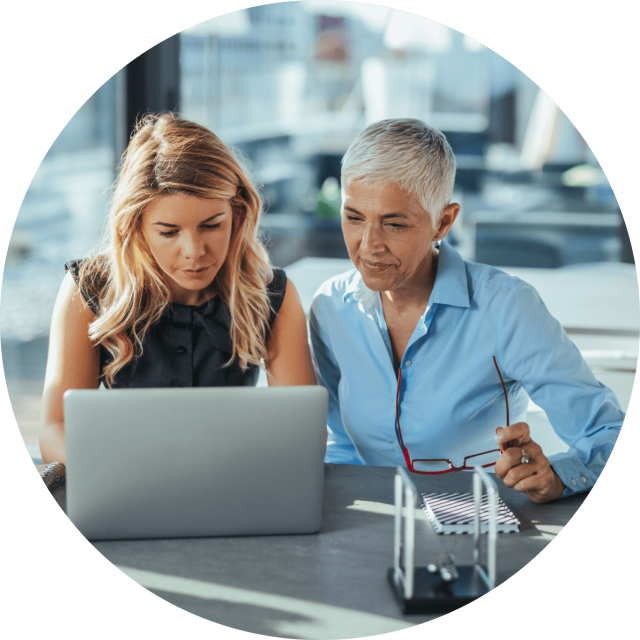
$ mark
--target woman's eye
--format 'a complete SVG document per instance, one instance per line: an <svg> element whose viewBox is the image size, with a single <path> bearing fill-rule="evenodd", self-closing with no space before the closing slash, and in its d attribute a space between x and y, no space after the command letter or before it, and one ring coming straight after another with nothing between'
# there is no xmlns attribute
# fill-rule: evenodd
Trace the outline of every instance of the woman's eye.
<svg viewBox="0 0 640 640"><path fill-rule="evenodd" d="M393 223L386 225L393 230L402 230L406 228L406 225L397 224Z"/></svg>
<svg viewBox="0 0 640 640"><path fill-rule="evenodd" d="M346 216L346 220L350 221L351 222L359 222L361 219L357 217L351 216Z"/></svg>
<svg viewBox="0 0 640 640"><path fill-rule="evenodd" d="M159 234L163 237L167 238L171 238L175 236L180 232L177 228L173 230L165 231L160 231ZM212 224L205 224L201 225L201 229L208 231L216 229L220 227L222 223L216 223Z"/></svg>

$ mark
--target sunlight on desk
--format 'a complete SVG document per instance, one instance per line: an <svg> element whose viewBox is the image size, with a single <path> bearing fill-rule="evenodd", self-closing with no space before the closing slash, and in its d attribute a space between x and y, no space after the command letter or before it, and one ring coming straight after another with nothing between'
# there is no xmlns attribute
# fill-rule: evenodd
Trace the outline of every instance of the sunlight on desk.
<svg viewBox="0 0 640 640"><path fill-rule="evenodd" d="M558 535L563 528L562 526L544 523L542 522L534 522L535 527L537 531L541 533L545 538L552 538Z"/></svg>
<svg viewBox="0 0 640 640"><path fill-rule="evenodd" d="M394 516L395 512L395 508L394 505L375 502L359 500L355 500L353 504L346 507L347 509L351 509L359 511L363 511L371 513Z"/></svg>
<svg viewBox="0 0 640 640"><path fill-rule="evenodd" d="M116 565L122 572L147 589L174 593L201 599L253 606L274 610L273 618L277 618L277 612L297 618L296 620L271 620L273 634L284 637L305 638L311 640L321 640L339 638L353 638L392 632L412 626L411 623L375 614L361 612L350 609L257 591L137 569Z"/></svg>

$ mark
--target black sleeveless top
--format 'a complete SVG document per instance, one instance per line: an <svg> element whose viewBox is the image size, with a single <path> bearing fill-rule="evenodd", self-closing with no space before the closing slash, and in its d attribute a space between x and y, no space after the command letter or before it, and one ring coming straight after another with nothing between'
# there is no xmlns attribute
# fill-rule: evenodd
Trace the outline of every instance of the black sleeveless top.
<svg viewBox="0 0 640 640"><path fill-rule="evenodd" d="M230 325L230 315L228 307L217 296L198 306L190 306L173 303L166 307L160 319L149 328L143 343L143 353L118 371L110 388L239 386L255 386L260 369L252 364L243 372L236 359L228 366L224 366L232 355L232 345L229 333ZM285 293L287 279L283 269L273 268L274 278L267 288L272 309L269 320L271 326L281 306ZM90 308L98 315L99 311L96 298L86 291L80 290ZM111 357L107 350L100 346L100 368L101 374ZM66 265L77 284L80 261L70 261Z"/></svg>

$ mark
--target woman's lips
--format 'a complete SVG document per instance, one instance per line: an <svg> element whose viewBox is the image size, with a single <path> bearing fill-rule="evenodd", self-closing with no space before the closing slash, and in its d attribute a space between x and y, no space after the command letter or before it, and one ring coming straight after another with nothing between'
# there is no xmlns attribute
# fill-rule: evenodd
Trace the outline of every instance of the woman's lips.
<svg viewBox="0 0 640 640"><path fill-rule="evenodd" d="M363 265L366 270L375 273L379 273L385 270L391 266L390 264L384 263L370 262L366 260L361 260L361 264Z"/></svg>
<svg viewBox="0 0 640 640"><path fill-rule="evenodd" d="M188 277L197 279L202 276L208 271L209 267L202 267L198 269L184 269L182 270Z"/></svg>

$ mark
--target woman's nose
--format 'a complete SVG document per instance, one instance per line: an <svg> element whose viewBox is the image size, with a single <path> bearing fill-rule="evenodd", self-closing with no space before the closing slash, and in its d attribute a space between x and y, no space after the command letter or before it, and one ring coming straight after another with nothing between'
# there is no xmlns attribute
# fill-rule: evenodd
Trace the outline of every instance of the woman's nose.
<svg viewBox="0 0 640 640"><path fill-rule="evenodd" d="M369 254L373 253L380 249L382 245L379 235L380 232L376 225L372 224L367 224L364 228L361 243L361 250Z"/></svg>
<svg viewBox="0 0 640 640"><path fill-rule="evenodd" d="M184 234L183 238L182 251L185 258L193 259L197 259L203 256L206 252L206 246L204 240L196 234Z"/></svg>

